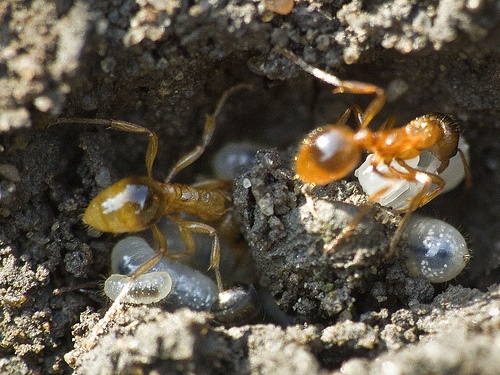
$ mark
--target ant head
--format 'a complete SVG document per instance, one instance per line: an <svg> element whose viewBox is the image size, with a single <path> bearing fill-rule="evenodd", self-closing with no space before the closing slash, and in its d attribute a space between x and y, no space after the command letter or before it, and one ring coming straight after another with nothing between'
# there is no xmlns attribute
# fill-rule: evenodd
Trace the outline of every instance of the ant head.
<svg viewBox="0 0 500 375"><path fill-rule="evenodd" d="M353 139L354 131L348 127L343 125L332 125L325 127L319 128L310 133L303 143L296 157L296 173L301 180L307 183L319 185L324 185L330 182L338 180L344 177L352 171L358 165L361 155L361 150Z"/></svg>
<svg viewBox="0 0 500 375"><path fill-rule="evenodd" d="M148 177L130 177L121 180L115 183L101 192L91 201L84 214L83 220L88 225L104 232L116 233L135 232L144 230L148 228L157 221L163 214L165 208L164 199L161 189L161 184Z"/></svg>

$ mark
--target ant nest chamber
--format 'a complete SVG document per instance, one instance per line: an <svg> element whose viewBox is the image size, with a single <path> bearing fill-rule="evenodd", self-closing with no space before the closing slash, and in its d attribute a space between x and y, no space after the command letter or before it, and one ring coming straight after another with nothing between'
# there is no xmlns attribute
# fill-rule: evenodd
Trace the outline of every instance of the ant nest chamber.
<svg viewBox="0 0 500 375"><path fill-rule="evenodd" d="M390 209L377 205L371 205L349 236L341 241L332 251L327 252L323 249L360 213L360 205L367 204L367 198L356 182L336 182L307 191L299 181L293 178L293 172L285 165L276 151L259 151L257 155L257 164L237 179L235 197L236 210L247 229L246 236L253 257L260 272L260 284L268 288L282 310L300 320L321 321L358 316L365 311L375 310L398 303L428 302L434 294L434 288L431 283L440 283L452 279L466 266L468 258L467 247L463 238L452 226L441 221L418 216L412 217L396 247L394 254L389 254L389 245L401 219Z"/></svg>
<svg viewBox="0 0 500 375"><path fill-rule="evenodd" d="M390 242L388 234L394 232L398 218L382 208L376 208L374 216L365 215L350 238L354 241L346 241L340 245L338 251L326 253L323 246L333 239L359 212L359 207L352 204L353 200L360 201L366 200L356 183L336 183L314 189L313 203L301 192L302 184L293 178L292 170L284 166L277 151L259 151L257 155L257 164L237 179L234 197L235 209L243 224L247 228L246 237L250 251L260 272L260 284L268 289L284 312L298 318L313 321L334 319L340 315L357 314L356 301L360 295L370 296L369 300L376 301L377 297L390 298L385 295L379 296L381 287L388 281L389 267L396 274L401 275L401 279L389 281L398 297L408 298L404 290L405 268L402 264L391 265L386 262L385 255ZM426 282L421 285L424 290L432 287Z"/></svg>

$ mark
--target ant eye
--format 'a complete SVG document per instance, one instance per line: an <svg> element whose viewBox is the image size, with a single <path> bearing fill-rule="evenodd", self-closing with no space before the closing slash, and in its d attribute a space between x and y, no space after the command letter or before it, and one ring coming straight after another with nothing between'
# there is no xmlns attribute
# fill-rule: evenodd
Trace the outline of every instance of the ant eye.
<svg viewBox="0 0 500 375"><path fill-rule="evenodd" d="M159 184L149 178L141 177L131 177L119 181L104 190L93 199L86 210L83 219L85 223L101 231L106 232L120 233L141 231L148 228L162 216L165 207L163 195Z"/></svg>
<svg viewBox="0 0 500 375"><path fill-rule="evenodd" d="M406 263L411 275L416 276L421 275L428 279L431 283L440 283L448 281L456 277L463 269L466 265L469 258L469 254L466 242L462 235L454 227L447 223L437 219L414 215L410 220L405 230L407 237L408 246L406 250Z"/></svg>
<svg viewBox="0 0 500 375"><path fill-rule="evenodd" d="M361 156L361 152L353 139L354 132L349 127L336 125L318 129L314 131L304 140L303 144L296 157L296 173L302 181L319 185L323 185L342 178L352 171L359 162Z"/></svg>
<svg viewBox="0 0 500 375"><path fill-rule="evenodd" d="M449 165L438 175L445 180L446 184L441 193L445 193L452 190L460 184L466 177L465 169L463 161L461 159L458 153L449 160ZM470 158L469 151L470 147L464 137L460 136L458 144L458 148L463 152L465 159L470 166Z"/></svg>

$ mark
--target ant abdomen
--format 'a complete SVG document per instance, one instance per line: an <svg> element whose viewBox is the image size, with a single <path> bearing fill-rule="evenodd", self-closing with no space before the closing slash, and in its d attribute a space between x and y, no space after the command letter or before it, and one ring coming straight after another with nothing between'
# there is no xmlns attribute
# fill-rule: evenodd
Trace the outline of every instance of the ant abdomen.
<svg viewBox="0 0 500 375"><path fill-rule="evenodd" d="M122 233L143 231L159 220L162 216L165 210L165 199L161 189L161 184L148 177L128 177L117 182L102 191L91 201L84 214L83 220L87 224L103 232Z"/></svg>
<svg viewBox="0 0 500 375"><path fill-rule="evenodd" d="M304 140L296 157L296 173L301 180L307 183L313 183L319 185L324 185L330 182L343 178L353 170L358 164L361 157L361 151L353 141L354 131L348 127L343 125L333 125L316 129Z"/></svg>

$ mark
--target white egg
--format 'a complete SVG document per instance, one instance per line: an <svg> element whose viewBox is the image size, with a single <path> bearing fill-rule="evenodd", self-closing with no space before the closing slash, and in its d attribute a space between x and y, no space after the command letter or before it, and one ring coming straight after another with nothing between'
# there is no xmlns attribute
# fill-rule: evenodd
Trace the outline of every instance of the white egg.
<svg viewBox="0 0 500 375"><path fill-rule="evenodd" d="M423 276L433 283L440 283L448 281L456 277L465 267L470 256L465 239L456 228L444 221L419 215L413 215L404 230L407 240L407 246L405 252L406 260L406 264L411 276Z"/></svg>

